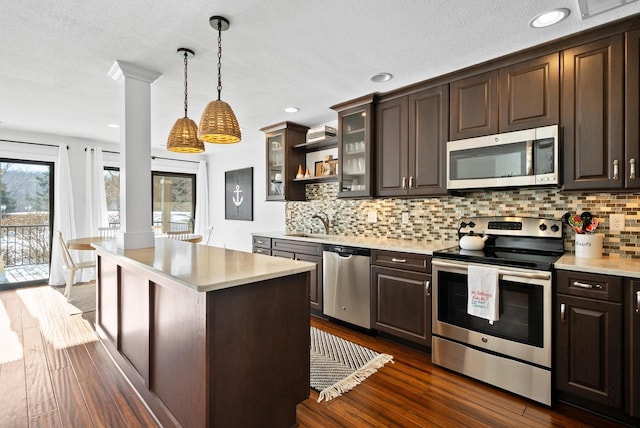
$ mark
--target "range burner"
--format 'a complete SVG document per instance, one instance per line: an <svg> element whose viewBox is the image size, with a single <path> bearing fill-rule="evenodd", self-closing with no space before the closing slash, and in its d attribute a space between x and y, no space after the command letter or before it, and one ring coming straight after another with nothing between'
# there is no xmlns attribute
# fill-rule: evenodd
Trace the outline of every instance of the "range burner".
<svg viewBox="0 0 640 428"><path fill-rule="evenodd" d="M555 263L562 254L551 254L527 252L519 252L503 250L497 250L494 248L487 248L477 251L461 249L459 246L446 249L434 252L433 256L445 259L460 260L477 263L524 268L549 271L553 269L553 263Z"/></svg>
<svg viewBox="0 0 640 428"><path fill-rule="evenodd" d="M478 217L461 219L458 234L459 238L469 234L482 235L490 235L483 250L475 251L454 247L432 253L435 257L501 266L507 266L549 271L553 269L553 265L563 253L563 235L562 220L542 218L518 217Z"/></svg>

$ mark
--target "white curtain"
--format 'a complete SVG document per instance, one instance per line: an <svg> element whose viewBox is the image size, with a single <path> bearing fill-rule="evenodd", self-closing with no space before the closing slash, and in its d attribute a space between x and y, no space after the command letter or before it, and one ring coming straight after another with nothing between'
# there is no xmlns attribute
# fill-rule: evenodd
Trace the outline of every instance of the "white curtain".
<svg viewBox="0 0 640 428"><path fill-rule="evenodd" d="M109 226L105 192L104 169L103 157L101 148L97 147L87 147L85 150L85 191L86 213L85 229L84 236L97 236L99 232L98 228ZM85 282L92 281L95 277L95 270L84 269L80 271L81 275L80 281ZM94 257L93 251L81 251L78 258L82 261L87 261Z"/></svg>
<svg viewBox="0 0 640 428"><path fill-rule="evenodd" d="M86 169L85 186L87 210L86 227L86 236L97 236L99 227L105 227L109 226L105 191L104 170L104 166L102 150L98 147L88 147L86 150L85 160Z"/></svg>
<svg viewBox="0 0 640 428"><path fill-rule="evenodd" d="M205 161L200 161L199 164L196 180L196 202L195 213L194 234L198 234L203 236L203 243L207 243L206 242L210 227L209 218L209 199L208 184L207 167Z"/></svg>
<svg viewBox="0 0 640 428"><path fill-rule="evenodd" d="M55 166L54 213L54 223L50 273L49 280L49 285L61 285L65 284L62 255L60 245L56 235L57 230L62 232L63 238L66 240L76 237L74 209L73 202L72 186L67 149L67 145L59 145L58 158Z"/></svg>

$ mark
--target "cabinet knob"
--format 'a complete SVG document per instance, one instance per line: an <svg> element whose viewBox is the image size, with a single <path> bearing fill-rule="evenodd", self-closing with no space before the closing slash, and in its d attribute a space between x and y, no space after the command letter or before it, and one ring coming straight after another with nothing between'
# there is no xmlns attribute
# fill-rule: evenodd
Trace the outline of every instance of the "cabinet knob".
<svg viewBox="0 0 640 428"><path fill-rule="evenodd" d="M613 178L614 180L618 180L619 178L619 162L617 159L613 161Z"/></svg>
<svg viewBox="0 0 640 428"><path fill-rule="evenodd" d="M629 171L630 171L629 175L629 179L635 179L636 177L636 162L634 158L631 158L629 161Z"/></svg>
<svg viewBox="0 0 640 428"><path fill-rule="evenodd" d="M566 310L566 306L564 303L560 305L560 320L562 325L566 324L566 316L565 318Z"/></svg>
<svg viewBox="0 0 640 428"><path fill-rule="evenodd" d="M407 186L406 188L406 177L403 176L402 179L402 189L405 190L406 190Z"/></svg>

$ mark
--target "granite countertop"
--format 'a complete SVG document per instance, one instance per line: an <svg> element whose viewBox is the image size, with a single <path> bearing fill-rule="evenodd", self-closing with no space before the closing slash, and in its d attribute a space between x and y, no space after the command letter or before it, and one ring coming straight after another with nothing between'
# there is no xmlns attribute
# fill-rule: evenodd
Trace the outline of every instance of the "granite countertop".
<svg viewBox="0 0 640 428"><path fill-rule="evenodd" d="M98 244L92 244L97 250L140 267L168 279L200 292L213 291L314 270L317 266L313 263L305 262L197 244L164 238L155 239L155 247L128 250L118 249L115 242L106 242Z"/></svg>
<svg viewBox="0 0 640 428"><path fill-rule="evenodd" d="M280 232L255 232L251 234L254 236L261 236L271 238L293 240L326 244L340 245L390 251L408 252L417 254L432 255L434 251L457 246L458 242L448 242L444 241L434 242L429 242L388 238L365 237L357 236L292 233Z"/></svg>
<svg viewBox="0 0 640 428"><path fill-rule="evenodd" d="M583 258L577 257L573 254L565 254L554 264L555 269L564 270L578 271L597 274L620 276L634 278L640 278L640 259L623 258L614 256L607 256L597 259Z"/></svg>

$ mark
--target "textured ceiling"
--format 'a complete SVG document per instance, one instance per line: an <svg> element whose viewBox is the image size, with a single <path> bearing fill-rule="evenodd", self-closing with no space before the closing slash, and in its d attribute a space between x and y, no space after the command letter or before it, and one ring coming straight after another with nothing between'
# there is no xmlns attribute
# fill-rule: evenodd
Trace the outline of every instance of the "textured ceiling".
<svg viewBox="0 0 640 428"><path fill-rule="evenodd" d="M216 96L216 34L207 23L211 15L223 15L231 21L231 28L222 34L222 99L231 104L243 129L244 142L259 138L259 128L287 119L310 126L336 119L328 106L376 91L384 92L625 17L640 12L640 1L582 20L575 0L486 0L437 1L433 0L291 0L176 1L166 0L103 1L89 0L27 1L4 2L0 19L0 129L32 131L119 143L120 132L105 125L119 121L119 87L106 74L115 60L123 60L164 74L152 87L152 148L163 146L171 126L183 113L183 64L175 49L187 46L197 54L189 63L189 116L197 122L205 105ZM538 13L556 7L570 8L570 17L552 28L534 30L528 27L529 20ZM370 83L369 76L380 71L392 72L394 79L385 83ZM286 115L282 109L292 104L302 111Z"/></svg>

